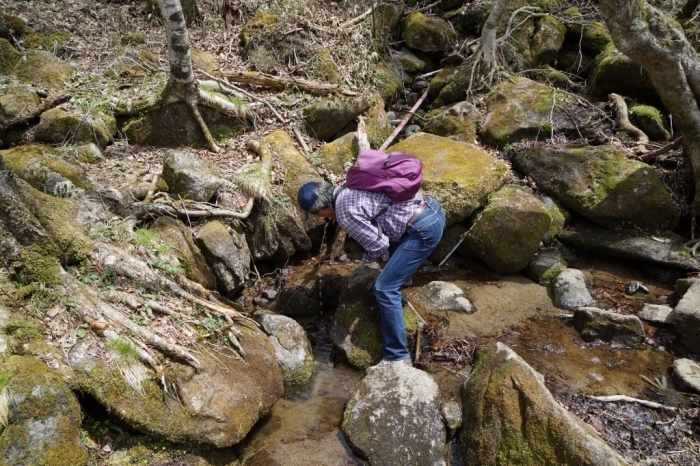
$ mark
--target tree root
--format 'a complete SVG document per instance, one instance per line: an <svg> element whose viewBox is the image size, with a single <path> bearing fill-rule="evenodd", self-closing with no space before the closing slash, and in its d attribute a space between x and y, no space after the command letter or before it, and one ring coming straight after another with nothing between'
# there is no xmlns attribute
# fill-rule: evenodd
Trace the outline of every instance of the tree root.
<svg viewBox="0 0 700 466"><path fill-rule="evenodd" d="M628 109L623 97L614 93L608 95L608 100L612 103L618 118L618 125L621 131L625 132L636 138L637 142L644 144L649 142L649 138L645 133L630 122L628 115Z"/></svg>
<svg viewBox="0 0 700 466"><path fill-rule="evenodd" d="M634 398L628 396L622 395L613 395L611 396L588 396L588 398L599 401L608 402L619 402L617 401L633 402L648 407L655 409L663 409L676 412L677 408L664 405L655 402Z"/></svg>
<svg viewBox="0 0 700 466"><path fill-rule="evenodd" d="M343 89L339 85L320 83L300 78L290 77L274 76L258 72L248 71L242 72L231 72L223 73L223 76L230 82L234 82L242 84L249 84L264 87L269 87L278 90L295 89L319 95L340 94L351 96L356 96L358 93Z"/></svg>
<svg viewBox="0 0 700 466"><path fill-rule="evenodd" d="M647 152L639 157L640 160L646 163L652 162L662 155L682 147L683 137L681 136L676 139L670 143L654 151Z"/></svg>

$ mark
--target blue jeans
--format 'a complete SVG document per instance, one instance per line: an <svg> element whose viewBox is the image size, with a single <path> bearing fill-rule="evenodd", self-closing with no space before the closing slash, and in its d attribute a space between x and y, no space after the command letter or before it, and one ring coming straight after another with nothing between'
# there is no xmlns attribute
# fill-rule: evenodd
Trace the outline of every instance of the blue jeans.
<svg viewBox="0 0 700 466"><path fill-rule="evenodd" d="M401 360L411 357L406 347L406 336L403 313L401 286L408 281L415 272L434 250L441 238L445 224L445 215L439 202L427 195L428 208L420 214L414 223L408 227L406 233L402 236L389 260L378 277L374 285L374 293L379 310L384 359L390 361Z"/></svg>

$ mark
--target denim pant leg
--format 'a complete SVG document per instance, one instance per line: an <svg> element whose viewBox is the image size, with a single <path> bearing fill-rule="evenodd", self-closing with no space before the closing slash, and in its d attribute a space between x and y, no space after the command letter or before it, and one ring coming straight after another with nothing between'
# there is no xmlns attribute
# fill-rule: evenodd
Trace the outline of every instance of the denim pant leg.
<svg viewBox="0 0 700 466"><path fill-rule="evenodd" d="M411 358L406 346L406 337L403 313L401 286L409 279L432 252L440 240L444 229L445 217L439 202L429 196L427 200L429 206L407 230L401 239L396 249L375 282L374 289L375 296L379 309L384 359L391 361Z"/></svg>

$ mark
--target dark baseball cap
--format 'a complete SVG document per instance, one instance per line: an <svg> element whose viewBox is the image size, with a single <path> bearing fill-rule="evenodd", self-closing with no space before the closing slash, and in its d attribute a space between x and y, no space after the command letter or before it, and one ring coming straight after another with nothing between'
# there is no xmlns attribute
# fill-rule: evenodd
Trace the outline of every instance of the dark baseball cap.
<svg viewBox="0 0 700 466"><path fill-rule="evenodd" d="M309 211L316 201L318 196L315 192L315 190L320 183L316 182L309 182L302 186L298 191L297 201L302 210L306 211L306 218L308 219Z"/></svg>

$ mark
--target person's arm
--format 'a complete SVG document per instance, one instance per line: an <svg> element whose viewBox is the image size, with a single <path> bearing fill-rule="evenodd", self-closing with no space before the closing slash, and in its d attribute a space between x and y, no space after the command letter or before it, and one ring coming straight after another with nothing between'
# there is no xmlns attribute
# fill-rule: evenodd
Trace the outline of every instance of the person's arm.
<svg viewBox="0 0 700 466"><path fill-rule="evenodd" d="M372 262L380 260L385 261L389 259L389 238L385 235L378 235L378 229L370 220L371 216L368 213L368 205L359 200L357 194L350 192L346 189L347 195L345 192L336 200L336 218L340 226L354 239L363 247L365 251L362 258L364 262Z"/></svg>

